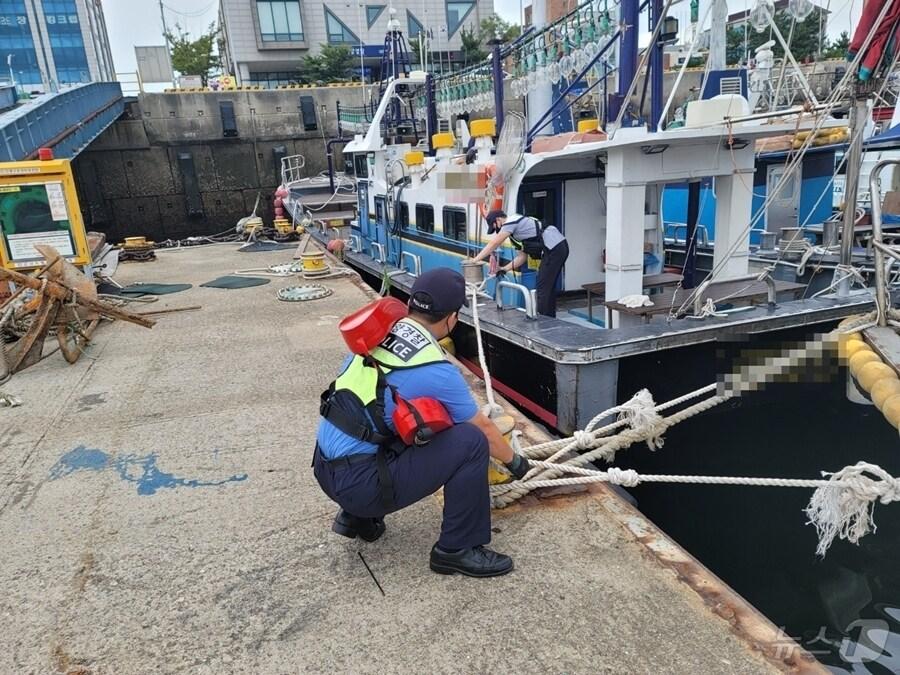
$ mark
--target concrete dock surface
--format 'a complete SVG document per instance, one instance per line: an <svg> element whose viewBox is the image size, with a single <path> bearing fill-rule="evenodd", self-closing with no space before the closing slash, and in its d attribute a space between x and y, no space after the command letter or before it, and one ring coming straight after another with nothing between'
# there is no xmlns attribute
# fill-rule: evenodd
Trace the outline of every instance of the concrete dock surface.
<svg viewBox="0 0 900 675"><path fill-rule="evenodd" d="M336 507L317 487L310 466L320 396L346 352L336 322L368 300L359 283L346 277L321 282L335 292L327 299L298 303L278 302L275 291L298 280L273 278L268 285L236 290L201 288L199 284L238 269L290 262L292 250L239 254L232 244L160 252L157 262L120 265L118 282L192 283L193 287L133 311L202 304L201 310L161 315L153 330L119 322L101 327L84 357L71 367L57 354L14 376L2 389L23 399L23 406L0 411L0 673L484 673L493 672L536 673L750 673L817 669L803 658L773 659L774 628L607 489L526 502L494 514L494 548L513 556L516 571L504 577L483 580L435 575L427 568L428 553L439 532L441 502L437 495L387 518L388 533L375 544L347 540L329 531ZM360 552L383 590L383 595L363 563Z"/></svg>

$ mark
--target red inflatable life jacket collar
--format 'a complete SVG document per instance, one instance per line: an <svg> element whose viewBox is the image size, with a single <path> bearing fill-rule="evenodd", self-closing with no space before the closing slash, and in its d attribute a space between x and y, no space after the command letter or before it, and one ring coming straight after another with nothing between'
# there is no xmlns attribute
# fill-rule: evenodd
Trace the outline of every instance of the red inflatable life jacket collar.
<svg viewBox="0 0 900 675"><path fill-rule="evenodd" d="M405 317L408 312L407 306L401 301L392 297L383 297L378 300L368 304L341 320L339 329L345 342L352 353L359 355L367 355L385 339L397 321Z"/></svg>

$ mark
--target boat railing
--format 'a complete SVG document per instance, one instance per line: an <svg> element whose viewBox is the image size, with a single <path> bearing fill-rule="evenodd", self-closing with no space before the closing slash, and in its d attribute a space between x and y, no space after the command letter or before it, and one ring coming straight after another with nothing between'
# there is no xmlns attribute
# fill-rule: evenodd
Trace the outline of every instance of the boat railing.
<svg viewBox="0 0 900 675"><path fill-rule="evenodd" d="M358 253L362 252L361 240L360 236L352 233L349 237L350 247L351 252Z"/></svg>
<svg viewBox="0 0 900 675"><path fill-rule="evenodd" d="M889 166L900 166L900 159L886 159L878 162L872 170L869 177L871 200L872 245L874 250L874 264L875 270L877 321L880 326L887 326L890 303L890 299L887 293L887 277L889 270L885 264L885 255L889 256L894 259L900 260L900 246L892 246L884 243L881 187L880 180L880 175L883 169Z"/></svg>
<svg viewBox="0 0 900 675"><path fill-rule="evenodd" d="M771 270L767 268L760 273L757 273L734 277L719 279L707 278L694 292L694 302L693 306L694 316L702 316L704 302L703 295L710 287L719 284L747 281L762 281L766 283L767 289L767 303L770 310L776 308L777 287L774 279L771 275Z"/></svg>
<svg viewBox="0 0 900 675"><path fill-rule="evenodd" d="M303 177L303 170L305 166L305 156L297 154L283 157L281 161L281 169L282 185L286 186L299 180Z"/></svg>
<svg viewBox="0 0 900 675"><path fill-rule="evenodd" d="M370 253L373 259L377 262L382 263L382 264L386 262L384 246L380 243L376 242L372 242L370 245ZM377 256L373 253L377 251Z"/></svg>
<svg viewBox="0 0 900 675"><path fill-rule="evenodd" d="M523 298L525 306L524 310L527 318L532 319L536 318L534 298L530 290L525 285L503 280L496 281L495 292L495 301L498 309L502 310L506 308L503 302L503 289L508 289L520 293Z"/></svg>
<svg viewBox="0 0 900 675"><path fill-rule="evenodd" d="M402 251L400 257L401 269L407 272L410 276L417 277L421 275L421 257L408 251ZM405 262L408 257L412 262L412 270L407 268Z"/></svg>
<svg viewBox="0 0 900 675"><path fill-rule="evenodd" d="M671 230L673 242L676 244L682 243L678 236L678 231L683 228L685 231L685 244L687 237L687 225L678 223L669 223L665 226L667 230ZM700 237L700 244L704 246L709 246L709 236L708 229L705 225L697 224L696 229Z"/></svg>

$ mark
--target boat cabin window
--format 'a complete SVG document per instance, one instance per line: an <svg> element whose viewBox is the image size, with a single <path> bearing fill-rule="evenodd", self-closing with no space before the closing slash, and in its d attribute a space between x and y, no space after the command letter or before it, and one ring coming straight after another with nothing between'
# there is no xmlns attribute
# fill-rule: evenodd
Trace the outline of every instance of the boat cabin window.
<svg viewBox="0 0 900 675"><path fill-rule="evenodd" d="M432 206L427 204L416 204L416 229L421 232L434 233L434 210Z"/></svg>
<svg viewBox="0 0 900 675"><path fill-rule="evenodd" d="M353 156L354 170L357 178L368 178L368 170L367 157L365 153L358 153Z"/></svg>
<svg viewBox="0 0 900 675"><path fill-rule="evenodd" d="M465 210L458 208L444 207L443 212L443 228L444 236L450 239L461 241L467 240L467 227Z"/></svg>
<svg viewBox="0 0 900 675"><path fill-rule="evenodd" d="M401 229L409 229L409 208L408 203L401 201L397 203L396 218L396 225Z"/></svg>

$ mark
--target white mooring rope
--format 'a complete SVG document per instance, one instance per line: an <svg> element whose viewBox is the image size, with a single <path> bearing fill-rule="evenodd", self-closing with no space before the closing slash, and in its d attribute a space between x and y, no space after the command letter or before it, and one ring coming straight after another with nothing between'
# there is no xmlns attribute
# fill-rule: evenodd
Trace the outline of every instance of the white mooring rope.
<svg viewBox="0 0 900 675"><path fill-rule="evenodd" d="M663 433L670 427L742 393L756 390L795 367L821 358L824 352L836 344L840 334L854 332L871 324L874 314L867 314L825 336L788 350L786 355L768 357L761 363L744 366L724 379L657 406L648 390L641 390L628 401L598 414L581 430L576 430L572 436L525 447L519 447L520 432L513 431L512 444L516 452L527 458L532 468L523 479L490 487L493 506L500 509L538 488L606 482L626 487L634 487L642 483L700 484L811 488L814 492L805 511L809 524L815 525L819 539L817 554L823 557L836 537L856 544L862 536L875 531L873 512L876 501L885 504L900 501L900 480L877 465L861 462L832 473L823 472L824 479L799 479L715 476L641 474L633 470L610 467L603 471L583 467L598 459L613 461L617 451L637 442L646 442L651 451L663 446ZM495 401L492 383L483 348L478 310L478 296L485 285L468 285L472 298L472 312L480 366L483 374L490 413L503 409ZM666 417L661 412L708 394L712 395ZM617 414L617 420L598 429L600 421ZM607 434L627 425L615 435ZM584 453L570 457L576 449Z"/></svg>
<svg viewBox="0 0 900 675"><path fill-rule="evenodd" d="M877 465L861 462L833 473L823 473L828 479L796 479L716 476L640 474L634 470L611 467L604 471L594 470L566 464L529 460L532 466L555 471L561 470L577 475L573 477L529 481L531 488L606 482L627 487L634 487L643 483L663 483L811 488L815 490L805 511L810 523L816 527L819 538L817 553L823 557L836 537L857 543L861 537L876 529L872 518L875 502L886 504L900 500L900 479L894 477Z"/></svg>

